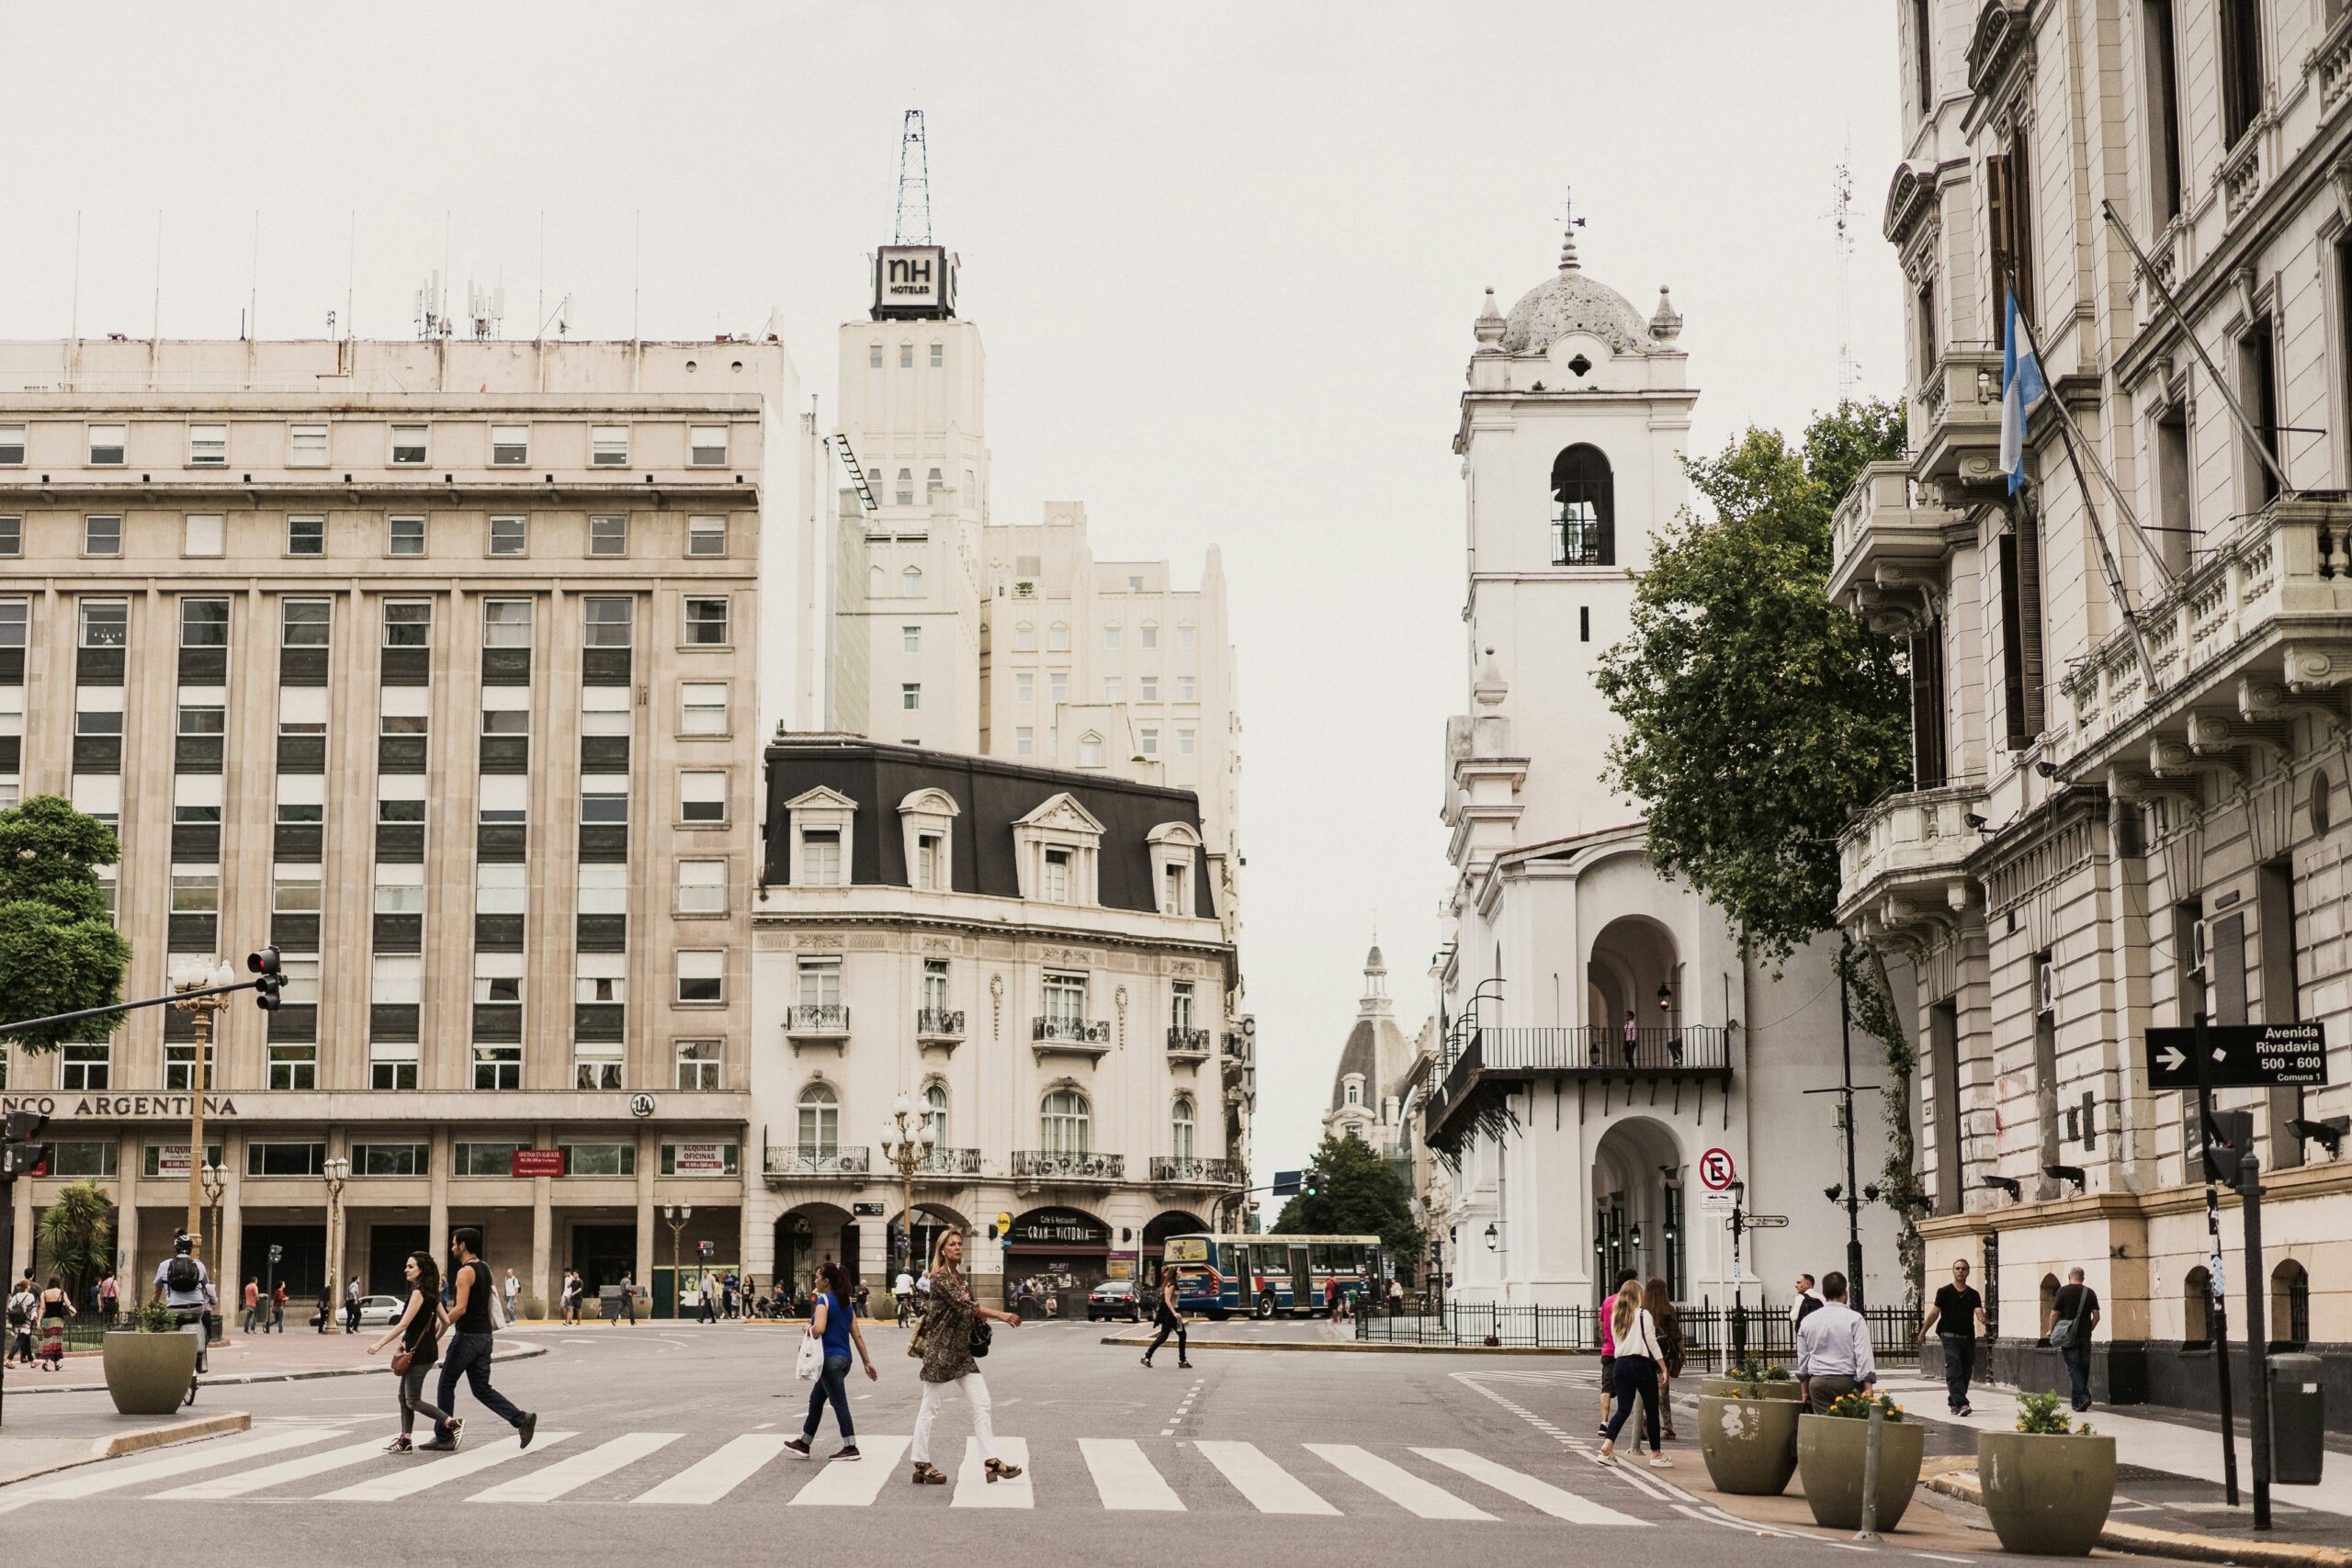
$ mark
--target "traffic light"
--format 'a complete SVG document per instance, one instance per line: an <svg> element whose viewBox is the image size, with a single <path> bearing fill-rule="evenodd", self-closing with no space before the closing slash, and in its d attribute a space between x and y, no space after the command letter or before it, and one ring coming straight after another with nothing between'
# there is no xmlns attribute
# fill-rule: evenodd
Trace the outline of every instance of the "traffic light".
<svg viewBox="0 0 2352 1568"><path fill-rule="evenodd" d="M1304 1197L1311 1198L1319 1196L1322 1185L1322 1178L1320 1173L1310 1169L1302 1173L1300 1179L1299 1194Z"/></svg>
<svg viewBox="0 0 2352 1568"><path fill-rule="evenodd" d="M270 945L250 953L247 959L247 969L257 976L255 996L258 1007L266 1012L277 1010L281 1005L280 997L284 983L280 953L277 947Z"/></svg>
<svg viewBox="0 0 2352 1568"><path fill-rule="evenodd" d="M36 1111L19 1111L8 1113L4 1127L0 1127L0 1182L11 1181L18 1176L39 1176L46 1174L47 1150L36 1142L48 1122L48 1116Z"/></svg>

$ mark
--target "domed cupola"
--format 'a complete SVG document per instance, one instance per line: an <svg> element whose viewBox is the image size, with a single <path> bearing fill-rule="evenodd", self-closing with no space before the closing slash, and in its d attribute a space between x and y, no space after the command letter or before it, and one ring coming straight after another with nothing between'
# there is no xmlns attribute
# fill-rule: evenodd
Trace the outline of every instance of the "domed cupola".
<svg viewBox="0 0 2352 1568"><path fill-rule="evenodd" d="M1650 347L1647 328L1639 311L1623 294L1581 272L1572 229L1564 240L1558 273L1522 296L1509 312L1499 345L1507 355L1541 355L1561 337L1578 332L1599 338L1617 354L1642 353Z"/></svg>

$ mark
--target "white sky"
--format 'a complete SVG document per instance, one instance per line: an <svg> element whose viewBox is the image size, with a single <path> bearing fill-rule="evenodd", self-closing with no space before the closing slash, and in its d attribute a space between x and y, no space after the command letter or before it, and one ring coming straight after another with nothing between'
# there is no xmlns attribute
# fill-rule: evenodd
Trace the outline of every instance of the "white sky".
<svg viewBox="0 0 2352 1568"><path fill-rule="evenodd" d="M263 335L318 337L349 294L361 335L409 335L413 291L430 268L506 287L508 335L525 336L568 293L574 337L752 331L779 305L804 382L831 418L836 324L864 312L863 251L889 238L900 112L927 110L935 235L963 256L961 313L981 324L989 357L995 516L1033 521L1046 499L1084 500L1102 557L1168 557L1190 581L1208 543L1224 546L1243 684L1244 964L1261 1044L1258 1171L1298 1166L1313 1145L1376 908L1403 1027L1419 1025L1445 872L1438 809L1443 716L1463 705L1459 480L1449 444L1483 288L1505 307L1555 265L1563 186L1574 184L1584 265L1647 311L1670 283L1702 396L1693 446L1710 452L1748 423L1792 427L1836 399L1838 291L1830 221L1834 169L1850 142L1856 172L1850 336L1864 391L1898 387L1903 288L1878 220L1899 136L1894 14L1876 0L1550 0L1550 4L791 5L433 5L344 6L13 6L0 141L10 192L0 260L0 337L63 336L75 316L74 227L81 222L80 331L234 337L250 299Z"/></svg>

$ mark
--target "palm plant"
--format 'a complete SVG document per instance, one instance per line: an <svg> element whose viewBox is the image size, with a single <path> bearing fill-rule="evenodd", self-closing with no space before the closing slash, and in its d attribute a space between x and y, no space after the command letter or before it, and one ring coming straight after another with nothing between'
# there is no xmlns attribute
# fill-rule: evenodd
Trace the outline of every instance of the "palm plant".
<svg viewBox="0 0 2352 1568"><path fill-rule="evenodd" d="M62 1277L72 1301L84 1302L90 1287L112 1267L115 1248L116 1214L113 1201L95 1182L85 1181L66 1186L41 1215L38 1224L39 1251L48 1269Z"/></svg>

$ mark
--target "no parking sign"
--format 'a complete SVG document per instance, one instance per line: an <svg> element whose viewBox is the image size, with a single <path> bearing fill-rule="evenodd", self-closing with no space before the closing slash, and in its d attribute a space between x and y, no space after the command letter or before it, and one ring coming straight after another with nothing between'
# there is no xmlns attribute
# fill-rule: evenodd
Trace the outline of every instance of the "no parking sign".
<svg viewBox="0 0 2352 1568"><path fill-rule="evenodd" d="M1736 1166L1730 1152L1716 1146L1704 1152L1697 1162L1702 1183L1710 1190L1719 1192L1728 1190L1736 1179Z"/></svg>

